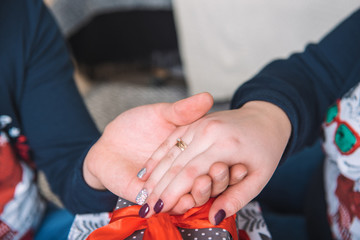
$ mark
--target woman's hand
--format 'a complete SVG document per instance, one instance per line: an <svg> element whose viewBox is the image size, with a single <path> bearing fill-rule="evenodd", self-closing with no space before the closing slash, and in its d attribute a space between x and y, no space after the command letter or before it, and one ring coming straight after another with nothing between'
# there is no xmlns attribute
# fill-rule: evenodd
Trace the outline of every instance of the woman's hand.
<svg viewBox="0 0 360 240"><path fill-rule="evenodd" d="M200 206L204 204L208 201L210 197L216 197L228 188L228 187L238 183L246 176L247 170L245 166L241 164L237 164L229 168L227 164L221 162L217 162L211 166L208 174L197 177L194 181L193 187L189 193L184 195L179 199L177 203L168 213L175 215L183 214L187 211L194 207ZM139 212L140 217L145 217L149 211L149 205L145 203L146 198L147 194L144 195L144 190L139 193L138 204L143 205ZM146 180L145 174L145 168L143 168L137 176L143 180ZM148 176L150 174L146 174Z"/></svg>
<svg viewBox="0 0 360 240"><path fill-rule="evenodd" d="M85 181L93 188L101 190L106 189L121 197L134 202L137 194L145 183L136 177L137 173L151 155L170 134L180 126L192 123L201 117L209 111L213 103L213 99L211 95L207 93L202 93L174 103L161 103L143 106L131 109L121 114L110 123L108 124L100 138L89 151L84 161L83 168L83 173Z"/></svg>
<svg viewBox="0 0 360 240"><path fill-rule="evenodd" d="M202 176L207 175L214 164L220 162L225 163L229 168L243 163L247 170L247 175L243 180L230 186L218 196L211 209L209 215L209 221L216 225L226 217L234 214L260 193L273 174L284 151L291 133L290 121L284 112L278 107L270 103L259 101L249 102L239 109L212 113L189 125L177 129L172 133L152 156L145 166L148 180L144 186L149 195L147 199L148 211L145 216L150 216L155 212L168 211L174 208L183 197L197 188L197 179ZM183 151L175 145L179 137L188 146Z"/></svg>

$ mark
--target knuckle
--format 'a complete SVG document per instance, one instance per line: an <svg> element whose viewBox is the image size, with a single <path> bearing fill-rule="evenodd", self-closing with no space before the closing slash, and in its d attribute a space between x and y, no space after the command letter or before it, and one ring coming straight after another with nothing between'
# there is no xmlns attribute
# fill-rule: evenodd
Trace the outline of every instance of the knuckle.
<svg viewBox="0 0 360 240"><path fill-rule="evenodd" d="M177 151L172 150L171 152L170 150L166 157L168 160L172 161L176 158L178 154Z"/></svg>
<svg viewBox="0 0 360 240"><path fill-rule="evenodd" d="M169 140L171 139L167 139L163 142L162 142L159 148L159 149L163 149L164 151L171 148L173 144L172 145L172 141Z"/></svg>
<svg viewBox="0 0 360 240"><path fill-rule="evenodd" d="M207 121L203 131L204 136L205 135L210 134L215 131L219 131L218 130L222 123L220 120L215 119L211 119Z"/></svg>
<svg viewBox="0 0 360 240"><path fill-rule="evenodd" d="M179 165L173 165L173 167L172 165L168 171L168 173L170 176L174 176L176 175L182 170L183 166Z"/></svg>
<svg viewBox="0 0 360 240"><path fill-rule="evenodd" d="M196 206L198 206L202 205L208 200L211 195L212 188L212 184L211 179L202 178L202 180L200 181L196 181L191 192L191 194L196 203Z"/></svg>
<svg viewBox="0 0 360 240"><path fill-rule="evenodd" d="M173 150L169 151L161 160L157 161L160 162L165 165L169 166L173 163L177 156L177 155L176 151Z"/></svg>
<svg viewBox="0 0 360 240"><path fill-rule="evenodd" d="M240 146L241 142L238 137L234 136L232 136L228 137L225 141L223 141L224 146L228 147L226 148L236 149Z"/></svg>

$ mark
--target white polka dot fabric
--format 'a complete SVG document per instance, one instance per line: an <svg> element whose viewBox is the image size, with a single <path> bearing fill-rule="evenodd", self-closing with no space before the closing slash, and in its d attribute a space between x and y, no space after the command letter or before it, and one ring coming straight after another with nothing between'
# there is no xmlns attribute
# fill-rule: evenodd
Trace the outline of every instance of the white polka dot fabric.
<svg viewBox="0 0 360 240"><path fill-rule="evenodd" d="M265 222L262 216L260 207L257 202L251 202L236 214L236 226L238 230L239 240L271 240L271 236L268 230ZM94 230L107 224L110 220L108 212L101 214L89 214L77 215L71 228L68 240L85 240L90 233ZM231 240L233 239L227 230L220 228L190 229L180 228L178 229L184 240ZM119 198L115 208L115 210L126 207L131 206L136 204L120 198ZM131 240L133 239L142 240L145 229L136 231L130 236L124 240Z"/></svg>
<svg viewBox="0 0 360 240"><path fill-rule="evenodd" d="M179 230L184 240L231 240L232 238L228 231L224 229L218 228L194 229L189 229L179 228ZM134 203L121 199L120 197L115 208L115 210L128 206L130 206L134 205ZM135 232L133 232L135 233L127 238L125 239L127 240L136 239L140 240L143 238L144 230L140 230Z"/></svg>

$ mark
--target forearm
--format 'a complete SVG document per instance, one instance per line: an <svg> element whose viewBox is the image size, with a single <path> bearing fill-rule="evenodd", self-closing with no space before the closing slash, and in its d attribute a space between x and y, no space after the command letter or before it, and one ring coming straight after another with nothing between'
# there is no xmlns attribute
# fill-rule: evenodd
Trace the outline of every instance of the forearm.
<svg viewBox="0 0 360 240"><path fill-rule="evenodd" d="M10 78L15 89L13 95L21 125L32 152L31 156L37 169L44 172L53 192L58 195L66 207L74 213L83 212L112 210L107 205L106 201L110 201L114 198L111 194L93 190L87 186L82 177L82 163L89 147L99 136L99 132L91 118L73 80L73 69L64 40L52 17L41 0L36 1L20 1L13 4L8 0L9 7L14 7L17 3L22 5L15 8L14 12L5 18L13 21L20 25L8 32L11 37L22 40L23 47L18 49L14 56L17 60L20 56L24 59L15 65L8 64L12 69L11 73L15 72L19 73ZM19 21L16 16L24 17L23 21ZM111 202L113 207L115 202Z"/></svg>
<svg viewBox="0 0 360 240"><path fill-rule="evenodd" d="M280 143L286 146L291 134L291 124L287 114L283 110L283 109L276 105L265 101L249 101L242 106L242 110L246 110L249 115L255 115L260 118L261 117L263 118L262 123L267 124L266 128L270 131L274 131L273 135L278 136L278 138L283 140Z"/></svg>
<svg viewBox="0 0 360 240"><path fill-rule="evenodd" d="M109 191L104 189L105 190L98 190L91 187L88 184L85 180L83 174L83 162L85 153L79 160L69 173L69 177L65 179L64 184L61 188L61 192L62 200L64 204L71 212L75 213L104 212L108 212L112 211L117 202L118 197Z"/></svg>
<svg viewBox="0 0 360 240"><path fill-rule="evenodd" d="M275 61L269 64L252 79L239 88L235 94L232 101L232 108L238 108L248 101L259 100L270 102L280 107L287 115L290 120L292 127L292 135L285 155L287 155L299 150L307 145L311 145L320 135L320 127L326 112L327 107L359 81L353 76L357 70L360 51L360 12L358 11L341 24L330 33L320 42L316 45L309 45L303 53L292 55L289 59Z"/></svg>

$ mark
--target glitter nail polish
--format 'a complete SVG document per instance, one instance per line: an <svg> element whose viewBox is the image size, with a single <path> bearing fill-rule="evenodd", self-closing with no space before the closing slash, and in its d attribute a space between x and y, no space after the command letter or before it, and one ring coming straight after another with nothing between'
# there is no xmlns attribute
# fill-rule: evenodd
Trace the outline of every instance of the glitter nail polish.
<svg viewBox="0 0 360 240"><path fill-rule="evenodd" d="M135 201L136 201L137 204L142 205L144 204L148 196L148 193L146 189L142 189L138 194Z"/></svg>

